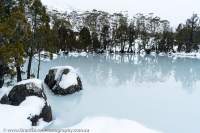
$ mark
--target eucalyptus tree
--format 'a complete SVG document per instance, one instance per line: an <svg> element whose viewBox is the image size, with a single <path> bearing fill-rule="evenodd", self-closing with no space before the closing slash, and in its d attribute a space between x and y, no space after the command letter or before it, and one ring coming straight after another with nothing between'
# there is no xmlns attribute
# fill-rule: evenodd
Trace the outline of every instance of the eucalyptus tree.
<svg viewBox="0 0 200 133"><path fill-rule="evenodd" d="M104 25L101 32L101 35L102 47L103 50L106 50L108 45L109 45L109 35L110 29L109 25Z"/></svg>
<svg viewBox="0 0 200 133"><path fill-rule="evenodd" d="M128 17L123 15L124 14L122 14L119 21L119 26L117 30L117 38L120 44L121 49L120 52L123 53L125 52L125 46L128 39Z"/></svg>
<svg viewBox="0 0 200 133"><path fill-rule="evenodd" d="M139 13L134 16L136 29L136 33L138 36L137 40L138 39L142 41L142 44L137 44L139 45L138 48L138 52L142 51L141 50L141 49L145 49L145 40L144 40L146 36L145 37L146 33L146 26L145 28L146 25L145 24L146 18L144 14Z"/></svg>
<svg viewBox="0 0 200 133"><path fill-rule="evenodd" d="M106 50L106 49L109 45L110 38L111 32L110 21L109 23L110 18L110 14L106 12L100 11L99 10L100 14L98 18L97 31L97 33L100 39L101 47L102 50Z"/></svg>
<svg viewBox="0 0 200 133"><path fill-rule="evenodd" d="M95 32L93 32L91 38L92 42L92 46L95 53L96 51L96 54L99 50L101 45L100 46L100 41L98 37L98 34Z"/></svg>
<svg viewBox="0 0 200 133"><path fill-rule="evenodd" d="M88 28L86 27L82 27L84 28L80 31L79 35L79 39L80 49L86 51L87 52L89 48L92 43L90 32Z"/></svg>
<svg viewBox="0 0 200 133"><path fill-rule="evenodd" d="M198 44L194 42L194 35L197 30L197 29L199 25L199 18L197 14L193 14L191 18L187 19L186 23L186 27L188 28L190 36L189 37L188 43L186 45L186 52L192 52L190 51L194 48L196 50L198 49L197 45Z"/></svg>
<svg viewBox="0 0 200 133"><path fill-rule="evenodd" d="M159 52L169 52L173 51L174 39L174 34L172 28L170 26L170 22L166 20L162 20L161 23L163 32L162 30L162 32L161 41L160 39L159 48Z"/></svg>
<svg viewBox="0 0 200 133"><path fill-rule="evenodd" d="M176 30L175 37L176 45L178 46L177 50L178 52L185 51L186 51L186 43L187 43L189 39L189 35L188 28L186 28L184 24L179 24Z"/></svg>
<svg viewBox="0 0 200 133"><path fill-rule="evenodd" d="M110 21L110 26L111 30L110 28L111 38L111 47L114 47L116 53L116 49L118 42L119 42L117 38L119 37L117 37L118 35L117 30L119 26L119 21L121 17L122 14L120 13L112 13L114 14L110 15L110 19L111 23ZM110 50L111 52L111 49Z"/></svg>
<svg viewBox="0 0 200 133"><path fill-rule="evenodd" d="M133 53L133 44L135 41L135 40L137 37L136 31L135 22L134 20L131 20L130 24L129 24L127 33L128 35L128 41L129 43L128 52Z"/></svg>
<svg viewBox="0 0 200 133"><path fill-rule="evenodd" d="M30 0L28 3L28 7L30 19L31 27L33 33L32 36L32 42L29 47L29 51L28 49L27 53L29 57L27 72L27 77L29 80L31 73L30 74L31 70L32 59L35 52L37 52L39 56L39 61L38 65L37 78L39 78L40 57L40 53L42 49L41 48L41 43L39 41L40 38L37 38L37 30L38 32L40 28L46 25L47 26L49 22L49 16L47 15L46 8L43 6L41 1L39 0Z"/></svg>
<svg viewBox="0 0 200 133"><path fill-rule="evenodd" d="M70 37L72 33L71 32L71 26L69 22L63 19L60 19L57 24L58 24L57 27L58 25L57 29L58 27L57 32L58 30L58 35L59 49L63 50L64 51L68 50L67 49L67 46L70 45L69 37Z"/></svg>
<svg viewBox="0 0 200 133"><path fill-rule="evenodd" d="M146 27L149 38L148 47L149 49L154 50L157 52L159 39L160 29L161 31L160 23L161 25L160 21L161 21L160 17L156 16L155 17L153 13L149 13L146 18Z"/></svg>

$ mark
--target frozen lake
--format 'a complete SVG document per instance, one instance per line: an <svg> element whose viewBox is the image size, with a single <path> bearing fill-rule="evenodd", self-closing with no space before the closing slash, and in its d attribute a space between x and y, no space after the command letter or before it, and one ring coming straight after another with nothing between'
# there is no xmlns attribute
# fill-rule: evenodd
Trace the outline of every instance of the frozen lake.
<svg viewBox="0 0 200 133"><path fill-rule="evenodd" d="M130 55L94 55L89 55L85 56L67 56L61 57L49 62L42 62L41 67L41 73L40 78L43 79L51 67L65 65L70 65L77 69L83 83L84 90L73 95L61 97L53 95L49 90L46 90L49 102L52 106L54 118L54 122L50 128L65 128L76 124L86 117L95 116L104 116L127 119L136 121L150 128L155 129L164 133L195 133L200 131L200 81L200 60L196 59L182 58L175 58L164 56L143 56L145 57ZM34 60L34 70L36 71L38 61Z"/></svg>

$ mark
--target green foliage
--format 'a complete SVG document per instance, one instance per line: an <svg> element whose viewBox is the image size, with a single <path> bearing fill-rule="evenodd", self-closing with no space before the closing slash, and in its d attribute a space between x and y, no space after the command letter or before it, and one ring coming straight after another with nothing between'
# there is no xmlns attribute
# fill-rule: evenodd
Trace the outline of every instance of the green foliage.
<svg viewBox="0 0 200 133"><path fill-rule="evenodd" d="M80 32L80 36L79 34L80 37L79 38L80 48L85 50L86 51L92 43L91 41L91 37L89 29L87 27L83 27L83 28Z"/></svg>
<svg viewBox="0 0 200 133"><path fill-rule="evenodd" d="M5 64L10 64L16 67L17 73L17 80L20 81L21 79L21 72L20 68L23 63L24 65L24 59L25 55L24 48L25 41L27 37L28 31L28 24L25 15L24 10L19 6L15 5L11 6L12 3L5 3L8 4L8 8L6 5L4 11L5 11L4 15L4 19L1 21L0 22L0 37L2 41L3 42L0 42L2 44L0 48L0 56Z"/></svg>
<svg viewBox="0 0 200 133"><path fill-rule="evenodd" d="M93 49L96 53L98 50L99 48L100 50L100 42L98 38L98 34L95 32L93 32L92 35L92 43Z"/></svg>
<svg viewBox="0 0 200 133"><path fill-rule="evenodd" d="M184 50L187 52L191 52L193 50L198 50L199 48L198 49L198 45L200 42L200 31L199 22L199 18L197 14L193 14L191 18L187 19L187 20L185 24L180 24L177 29L176 32L176 40L179 47L178 48L179 51Z"/></svg>

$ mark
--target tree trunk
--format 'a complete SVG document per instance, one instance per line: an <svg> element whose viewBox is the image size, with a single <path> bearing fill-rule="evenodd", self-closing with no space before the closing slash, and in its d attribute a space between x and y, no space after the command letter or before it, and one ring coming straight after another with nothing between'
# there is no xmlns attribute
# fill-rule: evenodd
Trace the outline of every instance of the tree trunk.
<svg viewBox="0 0 200 133"><path fill-rule="evenodd" d="M36 29L36 24L37 26L36 20L36 16L37 16L35 12L34 17L34 21L32 22L33 28L33 36L31 45L33 45L29 48L31 48L30 55L29 54L29 59L27 69L27 79L30 79L31 77L31 69L32 65L33 53L33 46L35 45L35 41Z"/></svg>
<svg viewBox="0 0 200 133"><path fill-rule="evenodd" d="M40 69L41 59L40 50L38 54L39 55L38 66L37 77L39 80Z"/></svg>
<svg viewBox="0 0 200 133"><path fill-rule="evenodd" d="M125 53L125 42L124 40L121 44L121 53Z"/></svg>
<svg viewBox="0 0 200 133"><path fill-rule="evenodd" d="M17 82L18 82L22 81L21 72L21 70L20 66L17 65L16 67L17 73Z"/></svg>
<svg viewBox="0 0 200 133"><path fill-rule="evenodd" d="M133 47L132 42L129 42L128 52L127 50L128 53L133 53L132 47L132 45Z"/></svg>
<svg viewBox="0 0 200 133"><path fill-rule="evenodd" d="M121 44L120 48L121 48L120 52L123 53L123 41L121 40L120 44Z"/></svg>
<svg viewBox="0 0 200 133"><path fill-rule="evenodd" d="M33 54L30 54L28 63L27 72L27 79L30 79L31 75L31 70L32 62Z"/></svg>

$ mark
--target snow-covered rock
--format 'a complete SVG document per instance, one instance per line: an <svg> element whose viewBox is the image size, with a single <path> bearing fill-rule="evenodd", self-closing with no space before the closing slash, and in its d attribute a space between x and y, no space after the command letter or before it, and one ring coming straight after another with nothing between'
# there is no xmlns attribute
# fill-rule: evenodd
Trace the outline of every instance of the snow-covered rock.
<svg viewBox="0 0 200 133"><path fill-rule="evenodd" d="M90 133L161 133L161 132L150 129L146 127L145 127L137 122L129 120L123 119L116 119L108 117L96 117L92 118L87 118L83 120L83 121L76 125L77 126L72 127L72 129L83 129L87 130L88 129Z"/></svg>
<svg viewBox="0 0 200 133"><path fill-rule="evenodd" d="M34 79L28 79L30 80L25 80L18 83L13 87L7 96L5 94L4 96L0 101L0 103L14 105L18 106L20 103L26 99L26 97L31 96L35 96L43 98L45 100L46 100L46 96L42 88L42 82L40 80Z"/></svg>
<svg viewBox="0 0 200 133"><path fill-rule="evenodd" d="M38 128L43 128L48 125L50 124L44 120L43 116L48 106L43 98L41 98L34 96L29 96L31 97L26 97L26 99L18 106L14 106L10 105L0 104L0 129L2 132L4 128L9 129L14 129L27 128L25 129L31 128L34 126L36 126Z"/></svg>
<svg viewBox="0 0 200 133"><path fill-rule="evenodd" d="M19 111L20 117L24 119L25 117L28 118L31 123L32 126L37 126L39 122L40 118L41 119L46 122L48 122L52 121L52 114L51 107L48 105L46 96L43 90L42 85L42 81L35 79L31 79L29 80L25 80L21 82L20 82L11 89L7 89L11 91L7 92L5 92L5 95L1 98L0 103L0 108L5 108L4 111L8 108L8 112L12 112L10 108L12 108L18 110L24 110L26 114L31 114L31 116L27 117L28 116L23 114L23 116L22 116ZM30 107L36 110L40 110L35 113L32 113L32 110L30 110ZM41 103L42 101L42 104L38 104ZM37 106L41 105L40 106L40 107ZM9 117L11 116L6 116ZM12 117L11 120L13 119ZM1 119L0 122L1 124ZM1 111L0 113L1 115Z"/></svg>
<svg viewBox="0 0 200 133"><path fill-rule="evenodd" d="M161 56L166 56L166 53L162 52L157 55Z"/></svg>
<svg viewBox="0 0 200 133"><path fill-rule="evenodd" d="M43 61L50 61L55 59L58 58L58 55L54 53L52 53L45 51L41 51L40 54L40 60ZM36 54L34 55L35 59L39 60L39 54Z"/></svg>
<svg viewBox="0 0 200 133"><path fill-rule="evenodd" d="M86 52L71 52L67 54L70 56L75 57L85 57L89 54Z"/></svg>
<svg viewBox="0 0 200 133"><path fill-rule="evenodd" d="M45 82L50 89L56 94L61 95L65 95L74 93L78 91L82 90L82 83L80 79L80 78L77 73L74 69L73 67L69 66L61 66L57 67L54 67L50 69L48 74L46 75Z"/></svg>

